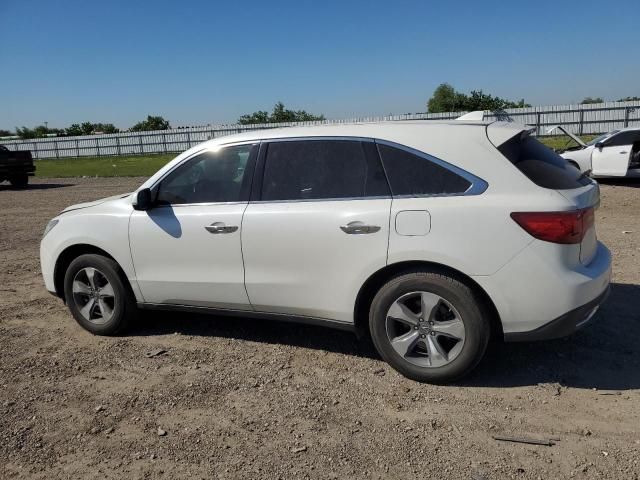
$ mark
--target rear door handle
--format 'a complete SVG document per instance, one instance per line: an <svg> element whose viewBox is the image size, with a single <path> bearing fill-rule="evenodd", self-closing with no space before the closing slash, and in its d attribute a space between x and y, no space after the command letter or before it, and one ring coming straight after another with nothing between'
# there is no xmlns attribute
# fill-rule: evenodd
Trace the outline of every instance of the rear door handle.
<svg viewBox="0 0 640 480"><path fill-rule="evenodd" d="M629 152L625 151L622 151L618 153L622 154L626 154Z"/></svg>
<svg viewBox="0 0 640 480"><path fill-rule="evenodd" d="M238 230L238 226L228 226L223 223L225 222L215 222L210 225L204 227L207 231L213 234L221 234L232 233Z"/></svg>
<svg viewBox="0 0 640 480"><path fill-rule="evenodd" d="M367 225L360 221L354 221L339 227L344 232L348 234L368 234L377 232L382 228L379 226L371 225Z"/></svg>

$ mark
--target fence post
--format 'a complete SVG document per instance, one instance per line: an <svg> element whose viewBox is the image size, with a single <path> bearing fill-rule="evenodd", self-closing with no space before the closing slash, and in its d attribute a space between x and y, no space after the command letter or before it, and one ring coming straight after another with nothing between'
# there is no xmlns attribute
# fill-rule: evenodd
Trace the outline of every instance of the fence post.
<svg viewBox="0 0 640 480"><path fill-rule="evenodd" d="M139 134L139 140L140 150L140 154L142 154L144 153L142 137L142 134Z"/></svg>
<svg viewBox="0 0 640 480"><path fill-rule="evenodd" d="M537 136L540 135L541 116L541 114L542 113L538 112L536 114L536 134Z"/></svg>
<svg viewBox="0 0 640 480"><path fill-rule="evenodd" d="M116 139L117 151L117 155L120 156L121 154L121 147L119 137L115 137Z"/></svg>
<svg viewBox="0 0 640 480"><path fill-rule="evenodd" d="M58 144L57 140L54 140L54 145L55 149L56 159L59 159L59 151Z"/></svg>
<svg viewBox="0 0 640 480"><path fill-rule="evenodd" d="M163 141L164 152L166 155L167 151L166 136L166 134L165 133L162 133Z"/></svg>
<svg viewBox="0 0 640 480"><path fill-rule="evenodd" d="M582 136L584 128L583 129L584 123L584 110L582 109L580 110L579 121L579 136Z"/></svg>
<svg viewBox="0 0 640 480"><path fill-rule="evenodd" d="M628 127L629 123L629 121L630 107L625 107L624 124L624 128Z"/></svg>
<svg viewBox="0 0 640 480"><path fill-rule="evenodd" d="M33 141L35 142L32 142L34 146L34 158L40 159L39 158L39 156L37 146L37 142Z"/></svg>
<svg viewBox="0 0 640 480"><path fill-rule="evenodd" d="M190 131L187 132L187 136L189 147L190 149L192 145L191 142L191 138Z"/></svg>
<svg viewBox="0 0 640 480"><path fill-rule="evenodd" d="M97 156L100 157L101 155L99 145L99 140L96 136L96 146Z"/></svg>
<svg viewBox="0 0 640 480"><path fill-rule="evenodd" d="M79 140L77 138L75 141L76 149L77 158L78 157L80 157Z"/></svg>

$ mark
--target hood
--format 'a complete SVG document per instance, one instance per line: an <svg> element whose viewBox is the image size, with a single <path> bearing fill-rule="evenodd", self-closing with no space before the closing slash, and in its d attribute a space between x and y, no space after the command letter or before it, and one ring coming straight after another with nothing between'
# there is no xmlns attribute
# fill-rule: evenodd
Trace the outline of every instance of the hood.
<svg viewBox="0 0 640 480"><path fill-rule="evenodd" d="M565 129L563 126L558 125L553 127L552 127L547 130L547 134L551 134L554 130L558 129L571 138L583 148L587 146L580 138Z"/></svg>
<svg viewBox="0 0 640 480"><path fill-rule="evenodd" d="M80 209L88 208L102 204L106 202L118 199L124 198L130 195L130 193L126 193L124 194L120 194L93 201L76 204L65 208L61 213L64 213Z"/></svg>

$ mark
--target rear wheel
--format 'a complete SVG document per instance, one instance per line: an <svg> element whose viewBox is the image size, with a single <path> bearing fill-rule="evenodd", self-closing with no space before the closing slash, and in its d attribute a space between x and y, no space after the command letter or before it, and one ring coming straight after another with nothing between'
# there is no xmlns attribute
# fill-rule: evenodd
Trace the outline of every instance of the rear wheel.
<svg viewBox="0 0 640 480"><path fill-rule="evenodd" d="M17 175L10 177L9 182L10 180L11 185L16 188L23 188L27 186L28 184L28 175L24 174L20 174L22 175Z"/></svg>
<svg viewBox="0 0 640 480"><path fill-rule="evenodd" d="M92 333L99 335L114 335L123 331L128 325L137 312L135 299L125 283L124 274L116 262L109 258L94 254L87 254L80 256L71 262L65 274L64 285L66 303L77 322L84 328Z"/></svg>
<svg viewBox="0 0 640 480"><path fill-rule="evenodd" d="M381 288L373 300L370 312L370 329L373 342L383 359L406 377L422 382L445 383L458 379L472 370L481 360L485 352L490 335L490 326L482 302L468 286L449 276L434 272L412 272L393 278Z"/></svg>

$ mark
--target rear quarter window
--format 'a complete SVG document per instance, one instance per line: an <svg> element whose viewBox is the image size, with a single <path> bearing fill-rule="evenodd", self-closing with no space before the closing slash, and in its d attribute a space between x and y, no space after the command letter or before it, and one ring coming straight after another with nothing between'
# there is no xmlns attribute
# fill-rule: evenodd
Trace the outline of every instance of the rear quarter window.
<svg viewBox="0 0 640 480"><path fill-rule="evenodd" d="M561 190L579 188L590 184L590 179L577 169L569 164L564 158L529 135L522 136L518 135L498 147L499 151L522 173L530 180L537 185L544 188Z"/></svg>

